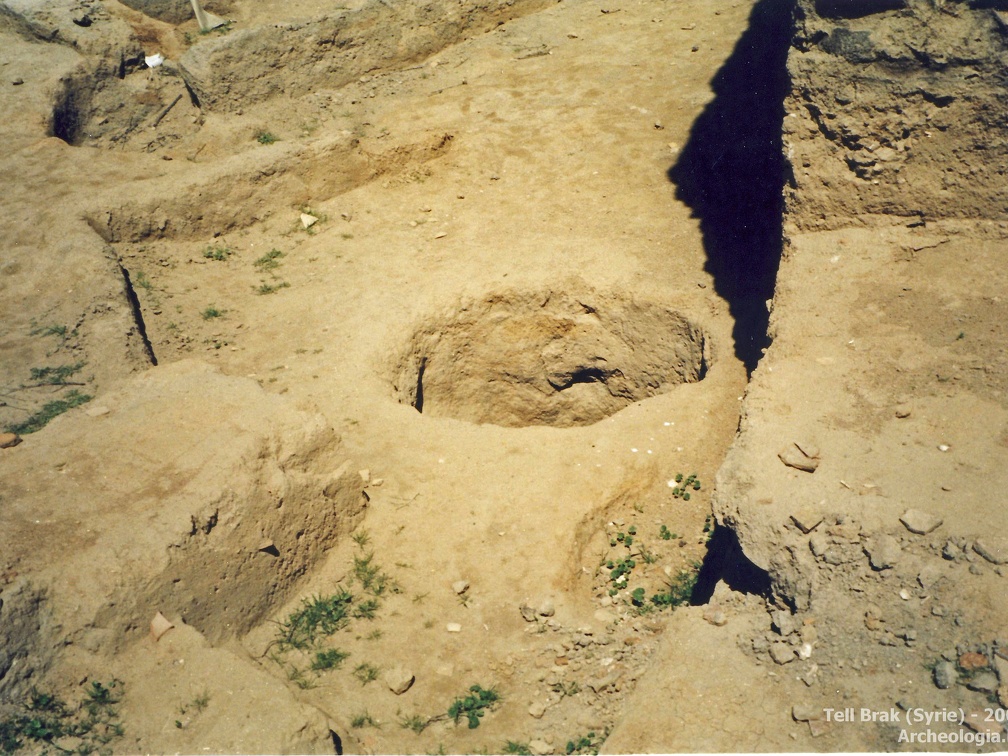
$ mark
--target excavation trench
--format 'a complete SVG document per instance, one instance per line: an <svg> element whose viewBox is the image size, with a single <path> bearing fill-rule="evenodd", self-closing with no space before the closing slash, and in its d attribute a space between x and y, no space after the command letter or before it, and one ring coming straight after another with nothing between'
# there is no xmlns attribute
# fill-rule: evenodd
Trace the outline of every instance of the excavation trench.
<svg viewBox="0 0 1008 756"><path fill-rule="evenodd" d="M480 301L466 303L452 313L426 320L414 333L394 368L393 387L397 400L425 414L508 427L541 426L569 427L593 424L635 402L672 390L678 385L703 380L710 364L710 341L702 328L668 306L593 293L580 296L548 291L543 293L513 292L494 294Z"/></svg>

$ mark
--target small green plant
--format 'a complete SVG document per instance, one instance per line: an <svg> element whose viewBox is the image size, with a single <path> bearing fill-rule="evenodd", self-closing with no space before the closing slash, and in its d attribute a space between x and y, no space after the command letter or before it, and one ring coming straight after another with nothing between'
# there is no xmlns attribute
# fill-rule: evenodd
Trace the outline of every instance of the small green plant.
<svg viewBox="0 0 1008 756"><path fill-rule="evenodd" d="M595 732L588 732L587 735L581 737L575 740L568 741L566 748L566 755L571 756L578 754L590 754L593 756L597 755L602 744L603 739L597 737Z"/></svg>
<svg viewBox="0 0 1008 756"><path fill-rule="evenodd" d="M253 264L259 270L265 272L277 269L280 265L279 260L285 256L283 252L274 248L256 260Z"/></svg>
<svg viewBox="0 0 1008 756"><path fill-rule="evenodd" d="M653 595L650 601L658 608L675 608L689 603L698 579L701 564L695 561L691 568L682 570L667 583L667 591Z"/></svg>
<svg viewBox="0 0 1008 756"><path fill-rule="evenodd" d="M365 710L354 717L351 721L351 726L356 729L359 729L365 727L371 727L380 728L380 723L369 714L367 710Z"/></svg>
<svg viewBox="0 0 1008 756"><path fill-rule="evenodd" d="M361 619L373 620L380 605L377 599L371 598L363 601L355 605L353 611L354 618Z"/></svg>
<svg viewBox="0 0 1008 756"><path fill-rule="evenodd" d="M530 744L508 740L503 749L503 754L512 754L520 756L531 756Z"/></svg>
<svg viewBox="0 0 1008 756"><path fill-rule="evenodd" d="M477 684L470 686L469 695L455 700L448 709L448 716L457 724L463 715L467 718L469 730L479 728L480 720L488 709L500 700L500 696L494 688L486 689Z"/></svg>
<svg viewBox="0 0 1008 756"><path fill-rule="evenodd" d="M399 592L399 586L378 565L374 564L374 552L369 552L361 555L355 555L353 559L353 572L354 576L365 590L378 597L384 594L386 590L390 589L394 592Z"/></svg>
<svg viewBox="0 0 1008 756"><path fill-rule="evenodd" d="M287 281L280 280L275 283L261 282L259 286L253 288L254 292L260 295L266 295L274 293L282 289L291 287Z"/></svg>
<svg viewBox="0 0 1008 756"><path fill-rule="evenodd" d="M278 137L271 132L266 130L261 130L256 133L256 141L262 145L271 145L278 141Z"/></svg>
<svg viewBox="0 0 1008 756"><path fill-rule="evenodd" d="M217 308L216 306L210 305L200 313L204 320L209 320L221 317L224 313L224 311Z"/></svg>
<svg viewBox="0 0 1008 756"><path fill-rule="evenodd" d="M303 600L301 607L280 624L277 641L281 649L291 648L304 649L315 643L318 637L331 635L348 623L348 612L353 599L350 593L342 589L338 592L326 597L316 596Z"/></svg>
<svg viewBox="0 0 1008 756"><path fill-rule="evenodd" d="M49 423L54 418L66 412L91 400L92 396L80 393L76 390L71 390L61 399L48 402L22 422L8 425L5 430L20 435L25 435L39 431Z"/></svg>
<svg viewBox="0 0 1008 756"><path fill-rule="evenodd" d="M351 535L351 539L362 549L366 547L370 541L370 536L367 530L362 529L362 530L357 531Z"/></svg>
<svg viewBox="0 0 1008 756"><path fill-rule="evenodd" d="M636 566L635 560L629 557L627 557L617 561L609 560L606 565L610 572L610 579L614 586L618 586L625 585L632 571Z"/></svg>
<svg viewBox="0 0 1008 756"><path fill-rule="evenodd" d="M135 281L136 285L145 290L149 294L153 293L153 285L147 275L142 271L138 271L135 277Z"/></svg>
<svg viewBox="0 0 1008 756"><path fill-rule="evenodd" d="M642 587L638 587L631 592L631 601L633 605L639 607L644 605L645 597L645 589Z"/></svg>
<svg viewBox="0 0 1008 756"><path fill-rule="evenodd" d="M684 477L682 473L678 473L675 477L675 482L680 485L673 487L672 493L674 498L681 498L685 501L689 501L691 497L689 489L698 492L701 488L701 483L696 473L691 473L688 477Z"/></svg>
<svg viewBox="0 0 1008 756"><path fill-rule="evenodd" d="M52 324L47 326L34 326L29 333L33 336L49 336L51 335L56 336L63 340L65 340L67 336L67 327L63 325Z"/></svg>
<svg viewBox="0 0 1008 756"><path fill-rule="evenodd" d="M230 248L218 245L210 245L204 250L203 255L204 258L216 261L223 262L229 258L233 252Z"/></svg>
<svg viewBox="0 0 1008 756"><path fill-rule="evenodd" d="M78 372L83 367L85 363L81 361L71 365L63 365L55 367L30 368L30 379L37 382L40 385L66 385L68 379Z"/></svg>
<svg viewBox="0 0 1008 756"><path fill-rule="evenodd" d="M192 702L193 707L199 712L203 712L208 707L210 699L209 693L205 688L201 693L194 698Z"/></svg>
<svg viewBox="0 0 1008 756"><path fill-rule="evenodd" d="M416 734L422 733L430 723L430 720L424 719L419 714L414 714L409 716L405 716L400 720L400 724L403 729L408 729L412 731Z"/></svg>
<svg viewBox="0 0 1008 756"><path fill-rule="evenodd" d="M579 684L575 681L566 682L560 681L550 686L552 691L560 694L561 698L566 697L571 697L578 694L581 689Z"/></svg>
<svg viewBox="0 0 1008 756"><path fill-rule="evenodd" d="M355 668L353 673L356 678L364 685L377 680L380 672L379 668L369 663L362 663Z"/></svg>
<svg viewBox="0 0 1008 756"><path fill-rule="evenodd" d="M15 713L0 721L0 752L11 753L27 748L35 752L47 753L50 746L59 752L72 753L55 741L65 737L78 739L77 753L83 754L105 749L112 740L122 736L124 732L116 707L120 700L119 690L121 682L114 680L107 684L95 681L86 689L84 698L76 709L72 709L55 696L32 689L27 700Z"/></svg>
<svg viewBox="0 0 1008 756"><path fill-rule="evenodd" d="M312 661L311 669L318 672L331 670L340 667L345 659L349 657L349 653L336 649L327 649L316 652Z"/></svg>
<svg viewBox="0 0 1008 756"><path fill-rule="evenodd" d="M644 545L642 543L639 548L641 557L646 564L655 564L658 560L658 556Z"/></svg>
<svg viewBox="0 0 1008 756"><path fill-rule="evenodd" d="M674 536L669 530L666 525L662 524L659 531L659 537L663 540L667 541L672 539Z"/></svg>
<svg viewBox="0 0 1008 756"><path fill-rule="evenodd" d="M366 636L366 640L375 641L381 639L383 636L383 631L379 628L377 628L372 631Z"/></svg>

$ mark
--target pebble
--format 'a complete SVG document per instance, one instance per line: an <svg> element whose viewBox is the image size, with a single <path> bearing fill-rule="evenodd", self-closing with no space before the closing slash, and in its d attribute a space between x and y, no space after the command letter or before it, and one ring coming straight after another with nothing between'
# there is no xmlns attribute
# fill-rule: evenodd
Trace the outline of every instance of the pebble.
<svg viewBox="0 0 1008 756"><path fill-rule="evenodd" d="M311 227L317 223L319 219L312 215L305 213L300 213L300 220L304 228L307 229Z"/></svg>
<svg viewBox="0 0 1008 756"><path fill-rule="evenodd" d="M537 719L542 718L547 708L545 703L536 701L530 706L528 710L529 715Z"/></svg>
<svg viewBox="0 0 1008 756"><path fill-rule="evenodd" d="M526 604L522 604L519 608L520 612L522 616L525 621L530 622L536 622L536 613L535 609L530 606Z"/></svg>
<svg viewBox="0 0 1008 756"><path fill-rule="evenodd" d="M414 674L400 666L397 666L385 672L384 679L387 685L394 694L400 695L406 692L413 684L415 680Z"/></svg>
<svg viewBox="0 0 1008 756"><path fill-rule="evenodd" d="M11 448L21 443L22 439L17 433L0 433L0 448Z"/></svg>
<svg viewBox="0 0 1008 756"><path fill-rule="evenodd" d="M468 581L464 580L457 580L452 585L452 589L456 594L461 595L465 593L469 589L470 585Z"/></svg>
<svg viewBox="0 0 1008 756"><path fill-rule="evenodd" d="M896 406L894 410L896 417L902 419L909 417L912 412L912 406L906 403L903 403Z"/></svg>
<svg viewBox="0 0 1008 756"><path fill-rule="evenodd" d="M880 535L870 538L864 548L869 557L872 569L880 571L894 567L898 562L902 552L899 542L891 536L885 535Z"/></svg>
<svg viewBox="0 0 1008 756"><path fill-rule="evenodd" d="M537 739L531 741L529 744L529 751L535 756L546 756L553 753L553 748L543 740Z"/></svg>
<svg viewBox="0 0 1008 756"><path fill-rule="evenodd" d="M792 716L795 721L800 722L805 722L823 718L823 709L801 704L795 704L792 709Z"/></svg>
<svg viewBox="0 0 1008 756"><path fill-rule="evenodd" d="M538 610L538 614L543 617L552 617L555 613L555 607L553 601L546 599L548 600L543 601Z"/></svg>
<svg viewBox="0 0 1008 756"><path fill-rule="evenodd" d="M958 662L960 668L967 670L983 669L989 666L987 657L983 654L975 652L968 652L960 655Z"/></svg>
<svg viewBox="0 0 1008 756"><path fill-rule="evenodd" d="M908 530L916 534L923 535L930 533L942 525L943 520L929 513L915 509L908 509L899 519Z"/></svg>
<svg viewBox="0 0 1008 756"><path fill-rule="evenodd" d="M949 689L955 684L958 678L958 674L953 664L948 661L942 661L935 665L933 672L933 677L935 685L940 689Z"/></svg>
<svg viewBox="0 0 1008 756"><path fill-rule="evenodd" d="M821 533L814 533L809 540L809 546L814 556L821 557L825 554L828 548L829 544L828 540L825 534Z"/></svg>
<svg viewBox="0 0 1008 756"><path fill-rule="evenodd" d="M452 633L460 633L462 629L461 624L457 623L447 623L446 628L447 632Z"/></svg>
<svg viewBox="0 0 1008 756"><path fill-rule="evenodd" d="M807 444L799 445L795 441L781 450L778 454L779 459L787 466L806 472L813 473L818 467L820 463L818 449Z"/></svg>
<svg viewBox="0 0 1008 756"><path fill-rule="evenodd" d="M173 623L169 620L159 611L155 614L150 623L150 633L156 642L166 633L175 627Z"/></svg>
<svg viewBox="0 0 1008 756"><path fill-rule="evenodd" d="M85 415L89 417L98 417L107 415L110 413L110 409L106 406L93 406L85 410Z"/></svg>
<svg viewBox="0 0 1008 756"><path fill-rule="evenodd" d="M704 620L713 625L719 627L724 626L727 622L727 618L724 612L716 605L711 605L705 608L703 616Z"/></svg>
<svg viewBox="0 0 1008 756"><path fill-rule="evenodd" d="M999 682L997 675L993 671L986 670L978 673L965 683L970 690L986 693L992 693L998 690Z"/></svg>
<svg viewBox="0 0 1008 756"><path fill-rule="evenodd" d="M799 629L800 624L797 619L788 610L776 610L771 613L772 627L782 636L786 637Z"/></svg>
<svg viewBox="0 0 1008 756"><path fill-rule="evenodd" d="M19 76L20 77L15 77L11 82L13 86L19 86L23 84L24 82L23 78Z"/></svg>
<svg viewBox="0 0 1008 756"><path fill-rule="evenodd" d="M1008 539L995 536L982 539L977 539L973 544L973 550L980 556L989 562L996 565L1008 564Z"/></svg>
<svg viewBox="0 0 1008 756"><path fill-rule="evenodd" d="M774 662L781 665L794 661L795 657L795 651L793 647L787 643L781 642L777 642L770 645L769 651L770 655Z"/></svg>

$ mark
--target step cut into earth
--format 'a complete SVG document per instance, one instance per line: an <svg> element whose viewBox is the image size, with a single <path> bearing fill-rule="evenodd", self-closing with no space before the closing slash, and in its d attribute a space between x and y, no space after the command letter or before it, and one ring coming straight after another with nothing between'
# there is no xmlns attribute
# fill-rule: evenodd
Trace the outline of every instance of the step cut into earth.
<svg viewBox="0 0 1008 756"><path fill-rule="evenodd" d="M704 330L668 306L593 293L577 297L557 290L538 293L506 292L465 304L450 314L430 318L418 327L395 368L393 382L396 399L421 413L510 427L541 425L567 427L593 424L633 403L665 392L680 384L703 380L710 363L710 344Z"/></svg>

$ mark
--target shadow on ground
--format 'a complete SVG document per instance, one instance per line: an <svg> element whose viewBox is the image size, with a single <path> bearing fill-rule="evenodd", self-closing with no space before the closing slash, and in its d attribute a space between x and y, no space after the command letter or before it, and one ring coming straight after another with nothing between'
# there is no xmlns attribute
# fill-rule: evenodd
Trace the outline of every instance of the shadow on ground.
<svg viewBox="0 0 1008 756"><path fill-rule="evenodd" d="M769 316L765 301L772 297L782 246L782 191L785 175L782 145L783 102L789 88L786 61L790 41L793 0L759 0L752 10L746 32L739 38L733 53L711 81L715 97L694 124L677 163L668 170L669 179L677 186L676 197L690 206L701 225L707 261L705 268L714 278L716 291L728 301L735 324L733 332L736 354L751 374L768 343L767 329Z"/></svg>

